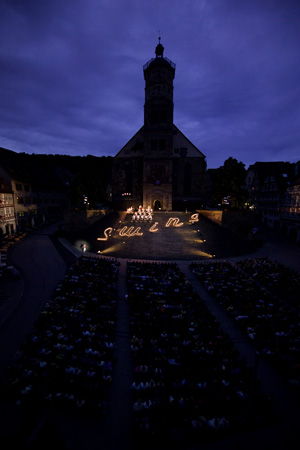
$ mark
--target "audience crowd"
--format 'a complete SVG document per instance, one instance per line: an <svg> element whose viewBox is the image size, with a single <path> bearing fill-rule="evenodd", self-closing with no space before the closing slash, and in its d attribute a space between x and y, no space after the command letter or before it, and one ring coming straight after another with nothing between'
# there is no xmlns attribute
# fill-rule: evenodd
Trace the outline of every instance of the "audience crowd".
<svg viewBox="0 0 300 450"><path fill-rule="evenodd" d="M245 361L240 359L230 340L198 295L193 290L175 263L154 263L128 262L127 269L128 297L130 309L131 348L134 362L134 377L132 385L134 420L134 435L137 439L144 437L144 443L162 439L195 443L224 436L237 431L239 432L267 421L272 418L270 401L262 395L253 374L247 367Z"/></svg>
<svg viewBox="0 0 300 450"><path fill-rule="evenodd" d="M266 257L263 258L257 258L241 260L237 264L241 269L265 287L266 287L274 294L299 305L300 301L300 273L276 261L273 261Z"/></svg>
<svg viewBox="0 0 300 450"><path fill-rule="evenodd" d="M12 267L8 265L8 261L7 257L8 251L14 244L18 242L26 236L27 234L26 232L22 232L11 235L7 235L3 236L1 234L1 229L0 232L0 281L2 277L4 279L11 277L11 273L10 269L12 269ZM0 307L1 305L1 291L0 293Z"/></svg>
<svg viewBox="0 0 300 450"><path fill-rule="evenodd" d="M130 310L130 338L134 365L131 389L134 422L132 434L135 443L147 442L155 445L155 441L198 443L227 436L273 422L271 400L261 392L259 383L217 321L175 263L164 263L128 261L127 266L127 297ZM60 410L104 413L106 409L116 356L115 344L118 262L111 259L95 258L82 255L71 267L37 320L34 331L16 356L15 362L9 368L9 391L18 405L41 410L41 406L51 406ZM192 263L191 268L208 289L227 309L244 328L263 355L268 355L282 370L295 385L299 378L299 309L294 299L298 292L289 285L292 307L278 294L277 283L283 273L288 278L286 269L276 265L279 275L275 276L274 263L266 260L241 261L236 267L227 262ZM296 286L295 273L291 277Z"/></svg>
<svg viewBox="0 0 300 450"><path fill-rule="evenodd" d="M18 353L14 364L9 367L9 390L18 405L36 407L41 405L66 408L70 411L77 408L102 412L106 405L109 386L112 378L115 332L118 264L112 260L86 257L81 257L71 267L49 302L41 313L35 325L35 330L28 338L27 342Z"/></svg>
<svg viewBox="0 0 300 450"><path fill-rule="evenodd" d="M260 354L269 360L284 377L293 388L296 394L300 396L300 319L299 288L300 275L282 265L264 258L242 260L234 266L228 262L200 263L192 263L190 267L211 294L215 296L218 300L236 320L256 346Z"/></svg>

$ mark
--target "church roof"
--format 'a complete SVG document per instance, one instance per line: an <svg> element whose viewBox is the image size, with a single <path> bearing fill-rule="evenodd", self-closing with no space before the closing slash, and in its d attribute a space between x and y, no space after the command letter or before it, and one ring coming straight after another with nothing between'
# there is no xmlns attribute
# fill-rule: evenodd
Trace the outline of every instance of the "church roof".
<svg viewBox="0 0 300 450"><path fill-rule="evenodd" d="M186 148L187 152L185 157L201 157L205 158L205 155L187 138L173 123L173 129L177 133L173 135L173 145L174 151L178 148L183 149L181 148Z"/></svg>
<svg viewBox="0 0 300 450"><path fill-rule="evenodd" d="M185 157L189 158L196 157L200 157L205 158L205 155L183 134L173 123L173 153L171 157ZM129 158L133 156L143 156L144 130L144 126L142 126L122 148L114 157L125 157Z"/></svg>

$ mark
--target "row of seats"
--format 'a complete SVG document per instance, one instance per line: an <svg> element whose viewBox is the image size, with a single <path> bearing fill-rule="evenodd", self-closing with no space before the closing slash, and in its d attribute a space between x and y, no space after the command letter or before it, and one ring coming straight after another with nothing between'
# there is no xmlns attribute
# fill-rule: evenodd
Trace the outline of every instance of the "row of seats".
<svg viewBox="0 0 300 450"><path fill-rule="evenodd" d="M146 439L153 442L164 439L168 442L182 441L193 444L238 433L274 421L271 401L263 395L253 373L235 350L232 342L175 263L135 262L127 262L127 284L130 321L131 349L134 363L131 390L134 421L133 436L137 443ZM35 329L17 356L15 363L9 369L9 392L20 406L50 405L55 408L73 411L105 412L115 363L115 332L116 320L118 261L82 256L72 266L39 317ZM220 297L226 291L229 299L234 296L237 290L235 281L241 273L231 272L231 266L226 263L198 264L190 266L201 277L202 272L205 286ZM271 308L266 289L262 294L267 308ZM226 307L235 313L238 309L232 304ZM223 279L229 272L233 280ZM238 315L245 316L247 312L243 311Z"/></svg>
<svg viewBox="0 0 300 450"><path fill-rule="evenodd" d="M256 346L259 353L269 361L285 378L293 388L296 394L300 397L300 343L299 339L300 319L299 286L300 277L297 273L273 261L264 258L245 260L238 262L235 266L229 262L199 263L192 263L190 267L207 289L230 313Z"/></svg>
<svg viewBox="0 0 300 450"><path fill-rule="evenodd" d="M134 436L138 439L157 440L170 439L193 443L223 436L255 426L271 419L270 403L261 393L253 378L253 374L247 367L245 361L240 359L229 338L187 281L175 263L152 263L130 262L127 266L127 279L130 314L131 346L134 362L134 378L132 387L134 418Z"/></svg>
<svg viewBox="0 0 300 450"><path fill-rule="evenodd" d="M245 259L237 262L237 266L261 284L269 289L274 295L283 297L284 299L297 305L300 305L300 274L296 271L276 261L271 260L267 257L261 258Z"/></svg>
<svg viewBox="0 0 300 450"><path fill-rule="evenodd" d="M70 409L79 408L100 411L106 408L108 389L112 379L116 315L118 263L111 260L85 257L81 257L70 269L62 281L57 287L52 298L40 315L35 325L35 330L28 338L26 343L17 355L15 363L9 367L9 391L19 406L47 404L56 407Z"/></svg>

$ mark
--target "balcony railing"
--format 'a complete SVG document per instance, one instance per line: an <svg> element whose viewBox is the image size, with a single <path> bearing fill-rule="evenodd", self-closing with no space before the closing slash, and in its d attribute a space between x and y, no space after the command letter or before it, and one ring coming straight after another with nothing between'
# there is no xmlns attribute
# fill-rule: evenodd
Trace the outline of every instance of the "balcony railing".
<svg viewBox="0 0 300 450"><path fill-rule="evenodd" d="M169 59L165 57L161 57L163 58L151 58L143 67L144 72L150 65L154 60L158 59L162 59L169 63L174 70L176 69L176 64L174 63Z"/></svg>
<svg viewBox="0 0 300 450"><path fill-rule="evenodd" d="M12 201L8 202L3 201L1 202L0 203L1 208L4 207L13 207L14 205L14 203Z"/></svg>
<svg viewBox="0 0 300 450"><path fill-rule="evenodd" d="M0 223L3 223L9 221L15 220L15 217L13 213L12 215L10 215L0 216Z"/></svg>

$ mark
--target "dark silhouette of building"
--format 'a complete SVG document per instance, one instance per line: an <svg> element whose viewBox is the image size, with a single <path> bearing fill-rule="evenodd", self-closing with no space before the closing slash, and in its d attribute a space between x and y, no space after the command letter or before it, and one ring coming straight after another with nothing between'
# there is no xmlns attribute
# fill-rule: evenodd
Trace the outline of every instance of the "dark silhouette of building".
<svg viewBox="0 0 300 450"><path fill-rule="evenodd" d="M254 211L259 214L263 223L279 231L287 237L296 242L300 242L300 179L299 175L300 167L300 162L296 163L279 161L275 162L257 162L253 165L249 166L246 179L246 185L249 195L249 204Z"/></svg>
<svg viewBox="0 0 300 450"><path fill-rule="evenodd" d="M163 56L164 48L159 41L155 51L156 55L143 66L145 86L144 125L119 152L114 158L112 179L112 194L113 204L115 208L125 209L129 206L137 207L141 205L145 208L150 207L156 210L177 210L201 208L205 201L205 182L206 162L204 154L190 142L178 128L173 124L173 81L175 77L175 63Z"/></svg>
<svg viewBox="0 0 300 450"><path fill-rule="evenodd" d="M0 227L2 234L9 235L17 232L28 230L52 221L61 219L63 211L69 203L69 198L68 187L65 181L58 175L55 167L51 164L43 165L36 160L35 155L30 155L23 153L16 153L10 150L0 147Z"/></svg>

